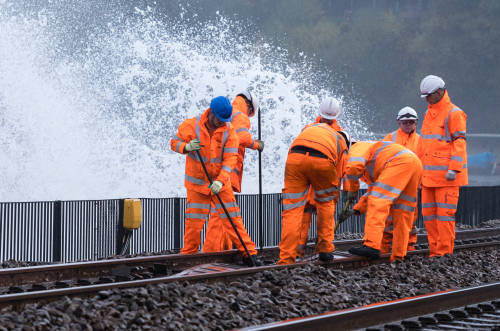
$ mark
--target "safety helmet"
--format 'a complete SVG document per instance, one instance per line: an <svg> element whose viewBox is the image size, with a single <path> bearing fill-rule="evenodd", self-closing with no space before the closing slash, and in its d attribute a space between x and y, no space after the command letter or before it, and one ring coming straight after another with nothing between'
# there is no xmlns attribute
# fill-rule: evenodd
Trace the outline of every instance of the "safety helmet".
<svg viewBox="0 0 500 331"><path fill-rule="evenodd" d="M418 115L414 109L410 107L406 106L399 111L397 115L397 120L412 119L418 120Z"/></svg>
<svg viewBox="0 0 500 331"><path fill-rule="evenodd" d="M429 75L422 79L420 86L421 97L424 98L439 89L444 89L445 87L445 83L443 79L437 76L433 75Z"/></svg>
<svg viewBox="0 0 500 331"><path fill-rule="evenodd" d="M231 120L232 110L232 106L228 98L223 96L219 96L214 98L213 98L210 103L210 108L215 115L220 121L225 122L230 122Z"/></svg>
<svg viewBox="0 0 500 331"><path fill-rule="evenodd" d="M319 110L319 115L323 118L331 120L336 119L340 114L342 110L339 101L336 99L331 97L327 97L321 104Z"/></svg>
<svg viewBox="0 0 500 331"><path fill-rule="evenodd" d="M347 132L343 131L339 131L337 132L343 136L346 143L346 144L348 151L351 145L351 138L349 134Z"/></svg>
<svg viewBox="0 0 500 331"><path fill-rule="evenodd" d="M246 90L240 93L240 95L242 95L246 97L252 104L254 111L256 114L259 110L259 103L256 97L255 98L247 88Z"/></svg>

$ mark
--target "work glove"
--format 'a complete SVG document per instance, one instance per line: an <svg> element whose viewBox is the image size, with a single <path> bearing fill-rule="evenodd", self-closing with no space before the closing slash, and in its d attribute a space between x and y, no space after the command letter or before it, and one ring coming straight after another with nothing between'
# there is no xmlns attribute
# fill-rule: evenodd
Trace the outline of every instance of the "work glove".
<svg viewBox="0 0 500 331"><path fill-rule="evenodd" d="M360 215L360 213L358 210L352 209L353 210L348 210L344 211L339 215L338 220L341 223L345 221L350 217L353 215Z"/></svg>
<svg viewBox="0 0 500 331"><path fill-rule="evenodd" d="M257 140L255 141L259 144L258 145L257 149L261 152L263 151L264 147L264 141L260 140Z"/></svg>
<svg viewBox="0 0 500 331"><path fill-rule="evenodd" d="M455 180L457 172L453 170L448 170L446 174L446 179L449 181Z"/></svg>
<svg viewBox="0 0 500 331"><path fill-rule="evenodd" d="M214 194L218 194L223 186L223 183L219 181L213 181L212 184L211 184L208 186Z"/></svg>
<svg viewBox="0 0 500 331"><path fill-rule="evenodd" d="M201 146L200 147L200 142L198 138L196 138L190 141L190 142L186 144L185 149L185 150L189 152L193 151L200 150Z"/></svg>

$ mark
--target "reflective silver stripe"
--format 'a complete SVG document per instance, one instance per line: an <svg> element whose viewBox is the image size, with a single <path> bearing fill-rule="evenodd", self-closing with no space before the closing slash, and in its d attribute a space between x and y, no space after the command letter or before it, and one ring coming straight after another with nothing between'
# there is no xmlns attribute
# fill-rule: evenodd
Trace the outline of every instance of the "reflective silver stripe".
<svg viewBox="0 0 500 331"><path fill-rule="evenodd" d="M438 208L449 209L456 209L457 207L457 205L456 204L440 203L439 202L437 203L436 204Z"/></svg>
<svg viewBox="0 0 500 331"><path fill-rule="evenodd" d="M233 172L234 172L238 175L240 175L240 171L236 168L233 168Z"/></svg>
<svg viewBox="0 0 500 331"><path fill-rule="evenodd" d="M210 159L210 163L221 163L222 161L220 157L218 157Z"/></svg>
<svg viewBox="0 0 500 331"><path fill-rule="evenodd" d="M352 157L348 159L348 163L353 162L361 162L366 163L366 159L363 157Z"/></svg>
<svg viewBox="0 0 500 331"><path fill-rule="evenodd" d="M397 130L391 133L392 137L392 142L396 143L397 131Z"/></svg>
<svg viewBox="0 0 500 331"><path fill-rule="evenodd" d="M410 235L415 234L417 234L418 233L417 228L413 227L411 231L410 230Z"/></svg>
<svg viewBox="0 0 500 331"><path fill-rule="evenodd" d="M249 132L249 130L248 129L243 127L244 128L240 128L236 130L236 133L243 132Z"/></svg>
<svg viewBox="0 0 500 331"><path fill-rule="evenodd" d="M455 131L457 132L453 132L451 135L452 138L456 138L460 136L465 136L466 134L466 132L464 131Z"/></svg>
<svg viewBox="0 0 500 331"><path fill-rule="evenodd" d="M234 112L236 113L232 114L231 119L232 122L233 120L237 115L242 114L242 112Z"/></svg>
<svg viewBox="0 0 500 331"><path fill-rule="evenodd" d="M237 203L235 202L228 202L223 204L226 206L224 207L228 208L237 207ZM222 205L220 204L216 204L215 207L217 209L222 209Z"/></svg>
<svg viewBox="0 0 500 331"><path fill-rule="evenodd" d="M232 169L229 167L225 165L223 165L222 168L222 170L224 170L230 173L232 172Z"/></svg>
<svg viewBox="0 0 500 331"><path fill-rule="evenodd" d="M394 209L404 210L406 211L413 212L415 211L415 207L413 207L403 204L395 204L391 207Z"/></svg>
<svg viewBox="0 0 500 331"><path fill-rule="evenodd" d="M433 202L431 203L422 203L422 208L433 208L437 207L437 203Z"/></svg>
<svg viewBox="0 0 500 331"><path fill-rule="evenodd" d="M408 153L415 154L409 150L402 150L398 152L388 159L385 163L386 164L395 158L403 154L407 154Z"/></svg>
<svg viewBox="0 0 500 331"><path fill-rule="evenodd" d="M286 193L282 194L282 199L296 199L304 197L308 192L309 188L306 189L306 190L300 193Z"/></svg>
<svg viewBox="0 0 500 331"><path fill-rule="evenodd" d="M375 191L371 191L369 195L384 199L388 200L393 201L397 198L395 197L393 197L387 196L379 192Z"/></svg>
<svg viewBox="0 0 500 331"><path fill-rule="evenodd" d="M187 218L196 219L206 219L208 215L207 214L193 213L186 213L185 218L186 216L186 220Z"/></svg>
<svg viewBox="0 0 500 331"><path fill-rule="evenodd" d="M329 131L335 138L337 143L337 158L340 158L341 147L340 146L339 138L336 132L326 124L322 123L318 123L311 126L318 126L324 129Z"/></svg>
<svg viewBox="0 0 500 331"><path fill-rule="evenodd" d="M460 162L463 162L463 158L459 156L456 156L452 155L451 157L451 161L452 160Z"/></svg>
<svg viewBox="0 0 500 331"><path fill-rule="evenodd" d="M197 138L200 139L200 128L199 124L200 116L197 116L196 119L195 131L196 135Z"/></svg>
<svg viewBox="0 0 500 331"><path fill-rule="evenodd" d="M347 173L346 178L352 180L357 180L363 176L361 175L352 175L348 174Z"/></svg>
<svg viewBox="0 0 500 331"><path fill-rule="evenodd" d="M186 205L186 209L190 208L205 209L210 209L211 207L211 205L210 204L192 203L187 203Z"/></svg>
<svg viewBox="0 0 500 331"><path fill-rule="evenodd" d="M236 217L240 217L241 215L239 211L234 211L236 212L229 212L230 217L232 218ZM221 213L220 216L221 219L223 219L227 218L227 215L225 213Z"/></svg>
<svg viewBox="0 0 500 331"><path fill-rule="evenodd" d="M174 139L182 141L184 140L177 135L175 135Z"/></svg>
<svg viewBox="0 0 500 331"><path fill-rule="evenodd" d="M440 221L455 221L455 218L451 216L439 216L438 214L437 219Z"/></svg>
<svg viewBox="0 0 500 331"><path fill-rule="evenodd" d="M326 196L328 197L319 198L315 197L315 200L319 202L325 202L333 200L337 197L333 196Z"/></svg>
<svg viewBox="0 0 500 331"><path fill-rule="evenodd" d="M421 134L422 139L428 140L432 139L436 139L442 141L448 141L446 137L442 135L436 134Z"/></svg>
<svg viewBox="0 0 500 331"><path fill-rule="evenodd" d="M199 162L199 160L197 154L194 152L190 152L186 155L189 157ZM203 156L201 156L204 162L207 162L207 159Z"/></svg>
<svg viewBox="0 0 500 331"><path fill-rule="evenodd" d="M463 165L463 169L467 169L467 163L464 163Z"/></svg>
<svg viewBox="0 0 500 331"><path fill-rule="evenodd" d="M451 136L449 131L448 124L450 117L453 112L461 110L461 109L457 108L459 107L454 107L448 114L445 120L445 125L444 123L445 131L445 136L448 142L451 142Z"/></svg>
<svg viewBox="0 0 500 331"><path fill-rule="evenodd" d="M411 202L415 202L418 200L414 197L403 194L400 194L399 199Z"/></svg>
<svg viewBox="0 0 500 331"><path fill-rule="evenodd" d="M333 192L338 191L338 189L335 185L334 187L331 187L326 189L315 191L313 192L318 195L322 195L326 193L330 193Z"/></svg>
<svg viewBox="0 0 500 331"><path fill-rule="evenodd" d="M226 153L238 153L238 148L227 148L223 151Z"/></svg>
<svg viewBox="0 0 500 331"><path fill-rule="evenodd" d="M393 220L393 216L391 215L389 215L386 220L388 221L392 221Z"/></svg>
<svg viewBox="0 0 500 331"><path fill-rule="evenodd" d="M403 191L399 189L388 185L380 182L376 182L371 185L374 186L384 189L388 191L399 195L399 194Z"/></svg>
<svg viewBox="0 0 500 331"><path fill-rule="evenodd" d="M426 221L435 220L437 217L437 215L426 215L428 216L423 216L423 220Z"/></svg>
<svg viewBox="0 0 500 331"><path fill-rule="evenodd" d="M380 152L388 146L394 143L386 141L382 141L382 146L378 148L369 162L368 161L367 170L368 172L371 180L374 181L373 177L374 175L374 171L376 160L377 157Z"/></svg>
<svg viewBox="0 0 500 331"><path fill-rule="evenodd" d="M197 178L192 177L186 174L185 175L185 180L187 180L189 182L199 185L204 185L205 183L205 181Z"/></svg>
<svg viewBox="0 0 500 331"><path fill-rule="evenodd" d="M180 149L179 148L182 142L183 141L179 141L176 146L177 151L180 152Z"/></svg>
<svg viewBox="0 0 500 331"><path fill-rule="evenodd" d="M288 210L303 206L304 205L305 205L307 201L305 199L293 204L284 204L283 206L283 210Z"/></svg>
<svg viewBox="0 0 500 331"><path fill-rule="evenodd" d="M444 170L448 170L448 166L444 165L424 165L423 169L425 170L438 171Z"/></svg>

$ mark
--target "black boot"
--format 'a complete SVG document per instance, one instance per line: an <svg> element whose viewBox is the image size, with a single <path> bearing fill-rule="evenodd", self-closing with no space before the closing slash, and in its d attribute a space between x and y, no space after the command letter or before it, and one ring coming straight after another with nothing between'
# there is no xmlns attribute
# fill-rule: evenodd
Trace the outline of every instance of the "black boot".
<svg viewBox="0 0 500 331"><path fill-rule="evenodd" d="M250 255L250 257L243 257L242 260L243 264L244 264L250 267L257 266L263 266L263 262L259 259L258 259L257 255Z"/></svg>
<svg viewBox="0 0 500 331"><path fill-rule="evenodd" d="M380 251L376 249L364 245L360 247L353 247L348 250L349 252L350 253L355 255L367 257L371 259L378 259L380 256Z"/></svg>
<svg viewBox="0 0 500 331"><path fill-rule="evenodd" d="M333 253L329 252L320 252L319 255L319 260L323 262L329 262L335 259Z"/></svg>

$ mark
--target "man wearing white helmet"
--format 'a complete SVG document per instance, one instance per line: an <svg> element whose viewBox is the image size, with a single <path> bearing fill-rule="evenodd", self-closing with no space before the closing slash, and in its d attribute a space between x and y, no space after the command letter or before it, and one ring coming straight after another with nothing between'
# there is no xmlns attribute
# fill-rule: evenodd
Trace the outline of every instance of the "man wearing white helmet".
<svg viewBox="0 0 500 331"><path fill-rule="evenodd" d="M423 165L422 192L422 213L428 237L430 256L441 256L453 253L455 234L455 216L459 195L459 187L468 184L466 140L466 114L458 107L451 102L443 80L439 76L429 75L424 78L420 85L421 97L426 99L428 103L428 108L424 118L421 135L423 139L423 145L421 158Z"/></svg>
<svg viewBox="0 0 500 331"><path fill-rule="evenodd" d="M406 106L399 111L397 115L398 126L399 126L398 130L392 132L386 135L383 140L386 141L391 141L400 144L413 152L420 157L420 153L422 146L422 138L416 131L418 115L413 108ZM382 240L381 253L387 253L391 251L391 246L393 238L393 233L394 227L392 217L389 216L386 223ZM413 225L408 243L408 251L415 250L414 246L417 241L417 229L414 223ZM418 211L416 208L414 216L414 221L415 223L418 216Z"/></svg>
<svg viewBox="0 0 500 331"><path fill-rule="evenodd" d="M329 125L333 129L338 132L341 132L346 135L336 120L341 113L342 109L339 102L335 98L329 97L324 99L319 108L319 113L314 123L307 125L306 128L317 123L324 123ZM316 206L314 192L311 187L310 187L300 229L298 252L300 256L304 256L307 242L310 225L312 220L312 216L316 211ZM335 201L338 201L338 191L335 194ZM342 169L338 169L338 171L343 171L343 168ZM350 140L348 136L345 137ZM343 167L343 165L338 166ZM340 187L340 180L339 185Z"/></svg>

